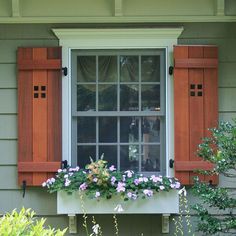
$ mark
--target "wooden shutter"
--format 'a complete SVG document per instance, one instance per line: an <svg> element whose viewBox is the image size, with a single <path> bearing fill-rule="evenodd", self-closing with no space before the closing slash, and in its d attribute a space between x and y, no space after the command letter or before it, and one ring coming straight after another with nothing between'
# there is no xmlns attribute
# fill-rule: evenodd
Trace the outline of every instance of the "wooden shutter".
<svg viewBox="0 0 236 236"><path fill-rule="evenodd" d="M61 77L61 48L57 47L55 48L19 48L17 57L18 67L18 183L21 184L25 180L27 185L34 186L38 186L49 177L53 176L53 172L56 172L61 163Z"/></svg>
<svg viewBox="0 0 236 236"><path fill-rule="evenodd" d="M208 128L216 127L218 123L218 100L217 83L218 51L216 46L174 46L174 98L175 148L175 175L184 185L192 184L192 177L198 175L193 172L194 169L201 169L208 170L213 168L213 164L204 161L196 155L196 153L198 146L201 142L202 138L209 135ZM208 181L212 180L213 185L217 183L218 178L215 176L206 177L199 175L198 176L203 180Z"/></svg>

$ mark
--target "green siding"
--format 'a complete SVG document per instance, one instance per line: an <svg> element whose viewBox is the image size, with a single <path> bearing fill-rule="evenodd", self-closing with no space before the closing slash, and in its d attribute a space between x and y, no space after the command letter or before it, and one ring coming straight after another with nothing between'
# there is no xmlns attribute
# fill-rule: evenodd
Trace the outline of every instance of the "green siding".
<svg viewBox="0 0 236 236"><path fill-rule="evenodd" d="M0 149L1 153L0 158L0 168L1 166L2 165L16 165L17 163L17 141L15 140L0 140Z"/></svg>
<svg viewBox="0 0 236 236"><path fill-rule="evenodd" d="M22 190L0 190L0 199L1 205L0 214L2 214L5 212L10 211L15 208L19 209L24 206L24 207L34 209L38 215L56 215L56 195L54 194L48 194L44 189L43 191L39 188L30 189L26 189L25 197L22 196L23 192ZM7 181L5 177L4 179Z"/></svg>
<svg viewBox="0 0 236 236"><path fill-rule="evenodd" d="M16 114L17 112L17 90L15 89L0 89L0 110L2 114L7 114L11 113Z"/></svg>
<svg viewBox="0 0 236 236"><path fill-rule="evenodd" d="M16 77L16 64L0 64L0 69L1 73L0 78L0 89L3 88L17 88Z"/></svg>
<svg viewBox="0 0 236 236"><path fill-rule="evenodd" d="M15 115L1 115L0 113L0 140L3 139L17 139L17 116Z"/></svg>
<svg viewBox="0 0 236 236"><path fill-rule="evenodd" d="M48 40L44 39L40 40L41 39L31 40L14 40L10 39L12 40L0 40L0 53L1 51L0 58L0 63L15 63L16 61L16 56L17 48L20 47L39 47L54 46L58 46L58 41L54 40Z"/></svg>

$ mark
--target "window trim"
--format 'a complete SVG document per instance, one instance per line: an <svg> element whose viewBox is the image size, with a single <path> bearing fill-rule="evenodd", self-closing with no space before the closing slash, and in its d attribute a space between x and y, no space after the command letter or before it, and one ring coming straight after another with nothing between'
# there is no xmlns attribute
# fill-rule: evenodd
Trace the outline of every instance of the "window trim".
<svg viewBox="0 0 236 236"><path fill-rule="evenodd" d="M173 64L173 45L177 45L177 40L183 29L181 26L176 28L141 28L133 29L129 28L115 29L53 29L54 34L58 37L60 46L62 46L62 66L68 68L68 75L63 77L62 82L62 159L67 160L70 165L71 161L71 70L70 72L71 64L71 50L74 49L153 49L166 49L166 145L166 176L174 176L174 170L169 168L169 159L174 159L174 118L173 114L174 110L173 101L173 82L172 77L168 72L169 66Z"/></svg>

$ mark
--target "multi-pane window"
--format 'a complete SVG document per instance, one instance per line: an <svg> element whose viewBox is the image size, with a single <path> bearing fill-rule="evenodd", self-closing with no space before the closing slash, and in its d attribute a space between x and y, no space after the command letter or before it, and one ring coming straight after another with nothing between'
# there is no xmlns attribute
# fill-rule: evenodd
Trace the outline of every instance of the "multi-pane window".
<svg viewBox="0 0 236 236"><path fill-rule="evenodd" d="M104 153L104 159L108 161L109 165L115 165L120 170L128 169L141 172L159 172L164 174L165 170L165 51L161 49L153 50L76 50L72 51L72 157L72 164L83 167L90 162L89 156L96 160Z"/></svg>

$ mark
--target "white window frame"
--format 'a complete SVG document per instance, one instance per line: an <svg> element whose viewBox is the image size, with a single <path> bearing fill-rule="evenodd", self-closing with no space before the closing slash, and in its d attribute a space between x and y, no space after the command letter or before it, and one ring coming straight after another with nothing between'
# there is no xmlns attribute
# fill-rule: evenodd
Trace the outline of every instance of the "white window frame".
<svg viewBox="0 0 236 236"><path fill-rule="evenodd" d="M58 37L60 46L62 46L62 67L68 67L68 75L62 78L62 156L63 160L67 160L70 165L71 161L71 86L71 50L78 49L155 49L166 49L166 128L166 176L174 176L174 170L169 167L169 159L174 159L174 120L173 89L173 80L168 71L169 66L173 65L173 46L177 44L177 39L184 29L181 27L178 28L138 28L134 29L129 28L115 29L53 29L54 34Z"/></svg>

